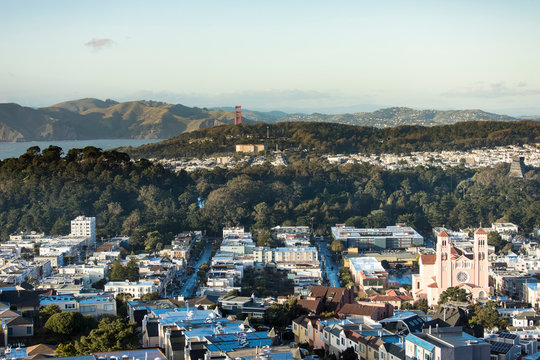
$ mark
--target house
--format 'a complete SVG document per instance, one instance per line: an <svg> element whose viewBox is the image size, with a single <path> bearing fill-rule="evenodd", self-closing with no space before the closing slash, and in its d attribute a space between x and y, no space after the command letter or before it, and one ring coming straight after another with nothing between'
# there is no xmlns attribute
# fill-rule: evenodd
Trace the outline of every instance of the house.
<svg viewBox="0 0 540 360"><path fill-rule="evenodd" d="M17 311L24 312L37 312L40 306L40 302L39 295L47 291L20 290L9 290L7 291L0 291L0 302L7 303L11 308L15 308Z"/></svg>
<svg viewBox="0 0 540 360"><path fill-rule="evenodd" d="M84 315L89 315L97 317L99 316L106 315L116 316L116 302L113 296L109 295L81 296L75 296L71 294L58 294L60 295L40 296L40 306L45 307L51 305L57 305L61 311L72 311L79 312Z"/></svg>
<svg viewBox="0 0 540 360"><path fill-rule="evenodd" d="M511 360L518 359L521 354L520 337L514 334L503 332L498 334L494 334L485 339L491 344L491 360Z"/></svg>
<svg viewBox="0 0 540 360"><path fill-rule="evenodd" d="M352 290L344 288L337 287L313 286L308 296L304 299L299 299L297 302L297 307L302 311L312 314L319 314L323 312L335 312L340 310L345 304L349 304L353 301L354 295Z"/></svg>
<svg viewBox="0 0 540 360"><path fill-rule="evenodd" d="M30 346L26 348L27 359L34 359L53 358L54 356L55 347L49 346L51 345L41 344L37 344L39 345Z"/></svg>
<svg viewBox="0 0 540 360"><path fill-rule="evenodd" d="M337 313L340 317L357 316L362 316L367 317L373 320L378 321L393 315L393 307L388 304L382 304L363 302L359 302L357 303L349 304L345 304Z"/></svg>
<svg viewBox="0 0 540 360"><path fill-rule="evenodd" d="M410 333L405 337L405 353L406 359L442 359L446 360L481 359L490 360L491 348L490 344L481 339L472 336L462 331L461 327L442 327L425 329L422 332Z"/></svg>
<svg viewBox="0 0 540 360"><path fill-rule="evenodd" d="M112 293L115 296L122 293L127 293L132 295L136 299L140 298L143 295L149 293L158 291L158 286L155 285L154 281L142 281L130 282L128 279L124 282L109 282L104 285L104 291Z"/></svg>
<svg viewBox="0 0 540 360"><path fill-rule="evenodd" d="M25 318L18 312L9 310L5 310L0 313L0 318L2 331L5 331L6 327L8 331L8 339L12 337L28 337L34 335L34 329L33 320Z"/></svg>
<svg viewBox="0 0 540 360"><path fill-rule="evenodd" d="M229 296L219 300L219 304L224 314L232 315L236 315L242 313L249 317L259 318L260 319L264 318L264 314L269 306L269 304L264 302L260 299L256 299L253 295L250 297L233 296Z"/></svg>

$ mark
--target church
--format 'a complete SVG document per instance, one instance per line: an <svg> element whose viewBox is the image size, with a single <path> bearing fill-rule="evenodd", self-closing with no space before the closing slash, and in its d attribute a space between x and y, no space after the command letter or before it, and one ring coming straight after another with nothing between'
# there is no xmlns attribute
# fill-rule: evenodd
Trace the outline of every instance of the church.
<svg viewBox="0 0 540 360"><path fill-rule="evenodd" d="M446 231L442 231L437 235L436 254L425 254L420 256L419 263L419 273L412 276L412 291L414 300L427 299L429 306L436 305L442 292L450 287L458 287L463 288L471 295L473 300L486 299L490 294L488 270L488 234L484 229L480 228L475 231L472 249L467 249L455 246Z"/></svg>

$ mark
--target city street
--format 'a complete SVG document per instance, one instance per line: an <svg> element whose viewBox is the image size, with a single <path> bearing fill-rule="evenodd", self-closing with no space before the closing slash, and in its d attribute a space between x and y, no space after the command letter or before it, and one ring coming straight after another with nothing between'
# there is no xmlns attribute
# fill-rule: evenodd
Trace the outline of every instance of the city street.
<svg viewBox="0 0 540 360"><path fill-rule="evenodd" d="M339 271L339 266L335 264L335 263L327 246L327 241L318 239L317 242L321 259L323 274L327 274L330 284L330 286L335 287L340 287L339 279L338 275Z"/></svg>
<svg viewBox="0 0 540 360"><path fill-rule="evenodd" d="M198 278L197 273L200 266L204 263L209 261L212 251L212 242L208 240L207 244L197 262L193 265L194 269L193 273L183 280L183 283L179 294L187 298L192 297L196 290L198 286Z"/></svg>

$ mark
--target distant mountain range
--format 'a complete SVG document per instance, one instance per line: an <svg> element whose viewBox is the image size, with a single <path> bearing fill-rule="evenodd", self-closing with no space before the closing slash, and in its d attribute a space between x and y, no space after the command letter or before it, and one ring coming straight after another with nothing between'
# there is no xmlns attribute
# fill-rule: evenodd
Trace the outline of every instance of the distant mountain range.
<svg viewBox="0 0 540 360"><path fill-rule="evenodd" d="M120 103L109 99L104 101L93 98L87 98L57 104L49 107L35 109L12 103L0 103L0 141L23 141L127 138L161 138L166 139L189 131L234 123L233 108L220 108L210 109L169 104L155 101L133 101ZM349 114L330 115L317 113L311 114L289 114L280 111L262 112L243 109L243 123L263 122L271 123L291 121L327 122L377 127L381 128L402 125L420 125L429 126L476 120L503 121L515 121L519 119L513 117L489 113L479 110L455 110L451 111L421 110L399 107L394 107L375 111Z"/></svg>

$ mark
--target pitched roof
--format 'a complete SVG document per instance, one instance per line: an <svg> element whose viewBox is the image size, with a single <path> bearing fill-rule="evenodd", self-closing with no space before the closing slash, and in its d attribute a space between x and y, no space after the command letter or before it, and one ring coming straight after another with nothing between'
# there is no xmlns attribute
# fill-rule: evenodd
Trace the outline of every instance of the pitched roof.
<svg viewBox="0 0 540 360"><path fill-rule="evenodd" d="M477 234L487 234L487 232L482 228L477 229L474 233Z"/></svg>
<svg viewBox="0 0 540 360"><path fill-rule="evenodd" d="M422 254L424 255L420 255L420 260L422 264L427 265L431 265L435 264L436 260L436 255L434 254Z"/></svg>
<svg viewBox="0 0 540 360"><path fill-rule="evenodd" d="M446 237L448 238L449 236L445 230L443 230L436 236L439 237Z"/></svg>
<svg viewBox="0 0 540 360"><path fill-rule="evenodd" d="M21 313L10 310L5 310L0 312L0 319L10 318L14 318L18 317L22 315Z"/></svg>
<svg viewBox="0 0 540 360"><path fill-rule="evenodd" d="M322 300L318 298L319 299L301 299L297 300L297 307L301 308L302 309L316 314L320 312L322 309Z"/></svg>
<svg viewBox="0 0 540 360"><path fill-rule="evenodd" d="M341 315L359 315L370 316L376 311L382 307L378 306L372 306L357 304L346 304L337 312Z"/></svg>
<svg viewBox="0 0 540 360"><path fill-rule="evenodd" d="M40 303L39 294L43 293L42 292L26 290L18 290L14 291L2 291L0 294L0 301L10 303L8 304L15 305L18 307L25 307L27 306L38 307Z"/></svg>
<svg viewBox="0 0 540 360"><path fill-rule="evenodd" d="M312 287L310 296L318 298L323 298L327 301L339 303L344 295L347 289L339 287L329 287L317 285Z"/></svg>
<svg viewBox="0 0 540 360"><path fill-rule="evenodd" d="M6 320L6 324L9 326L26 325L32 325L33 323L33 322L20 316L7 321Z"/></svg>
<svg viewBox="0 0 540 360"><path fill-rule="evenodd" d="M26 351L28 356L39 355L53 355L55 350L55 348L49 345L43 344L37 344L39 345L30 346L26 348Z"/></svg>

